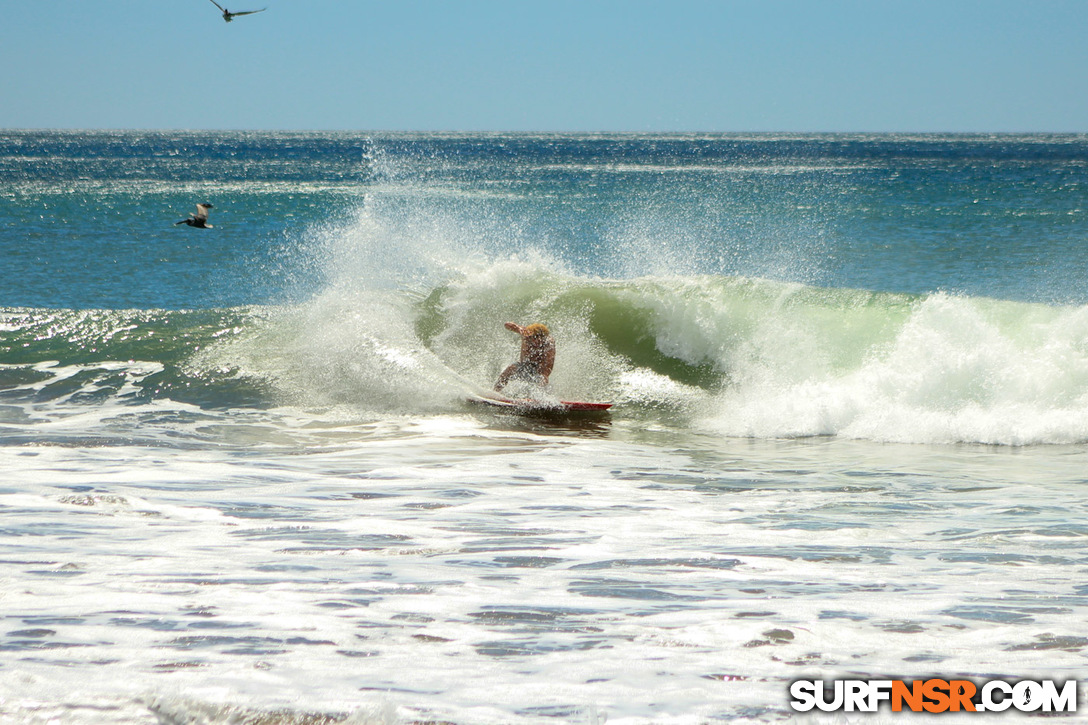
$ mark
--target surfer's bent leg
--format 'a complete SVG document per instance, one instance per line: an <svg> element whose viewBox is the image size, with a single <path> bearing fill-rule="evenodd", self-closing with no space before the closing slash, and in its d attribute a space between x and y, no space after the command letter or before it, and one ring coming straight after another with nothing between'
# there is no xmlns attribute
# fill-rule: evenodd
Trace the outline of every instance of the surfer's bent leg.
<svg viewBox="0 0 1088 725"><path fill-rule="evenodd" d="M520 363L513 363L506 368L500 375L494 389L497 391L501 391L512 377L516 375L520 366Z"/></svg>
<svg viewBox="0 0 1088 725"><path fill-rule="evenodd" d="M511 379L534 384L541 385L546 384L546 379L541 373L538 365L531 362L521 361L510 365L501 373L495 387L495 391L500 391Z"/></svg>

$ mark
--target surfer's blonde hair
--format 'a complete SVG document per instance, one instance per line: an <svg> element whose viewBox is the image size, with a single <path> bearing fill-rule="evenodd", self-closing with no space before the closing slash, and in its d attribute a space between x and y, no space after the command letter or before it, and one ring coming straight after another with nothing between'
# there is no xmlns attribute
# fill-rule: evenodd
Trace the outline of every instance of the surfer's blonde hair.
<svg viewBox="0 0 1088 725"><path fill-rule="evenodd" d="M534 323L527 326L525 330L526 335L531 337L540 336L545 336L550 334L548 327L546 325L539 323Z"/></svg>

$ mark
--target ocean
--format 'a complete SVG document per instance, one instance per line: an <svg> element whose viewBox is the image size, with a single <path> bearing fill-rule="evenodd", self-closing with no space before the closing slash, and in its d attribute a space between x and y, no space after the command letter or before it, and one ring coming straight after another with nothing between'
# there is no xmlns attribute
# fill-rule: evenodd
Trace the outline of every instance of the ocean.
<svg viewBox="0 0 1088 725"><path fill-rule="evenodd" d="M0 142L0 723L450 723L454 724L855 722L859 715L794 712L789 687L799 679L1078 679L1088 674L1088 243L1088 135L640 135L6 131ZM519 353L505 322L548 324L559 348L549 387L532 395L614 403L608 416L524 416L469 404ZM207 201L211 230L175 225ZM924 721L885 709L865 722ZM946 712L943 723L985 719Z"/></svg>

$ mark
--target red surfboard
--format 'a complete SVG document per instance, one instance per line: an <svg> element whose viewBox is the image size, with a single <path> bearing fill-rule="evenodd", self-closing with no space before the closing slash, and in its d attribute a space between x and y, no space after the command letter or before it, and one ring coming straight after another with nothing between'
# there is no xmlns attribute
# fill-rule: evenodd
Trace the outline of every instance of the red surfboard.
<svg viewBox="0 0 1088 725"><path fill-rule="evenodd" d="M614 404L610 403L575 401L546 401L530 399L513 399L500 396L488 397L472 396L467 399L472 403L481 404L506 409L516 413L539 414L545 413L602 412L609 410Z"/></svg>

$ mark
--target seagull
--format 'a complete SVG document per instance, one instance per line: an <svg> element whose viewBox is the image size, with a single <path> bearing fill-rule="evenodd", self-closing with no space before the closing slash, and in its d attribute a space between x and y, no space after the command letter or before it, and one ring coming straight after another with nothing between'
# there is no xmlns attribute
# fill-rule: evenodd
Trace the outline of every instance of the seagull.
<svg viewBox="0 0 1088 725"><path fill-rule="evenodd" d="M262 12L267 9L266 7L259 10L249 11L231 12L220 5L214 0L209 0L222 12L223 18L228 23L232 21L234 17Z"/></svg>
<svg viewBox="0 0 1088 725"><path fill-rule="evenodd" d="M189 218L178 221L174 225L186 224L192 227L203 228L213 228L211 224L207 224L208 210L214 207L211 203L199 203L196 205L197 209L197 214L190 214Z"/></svg>

